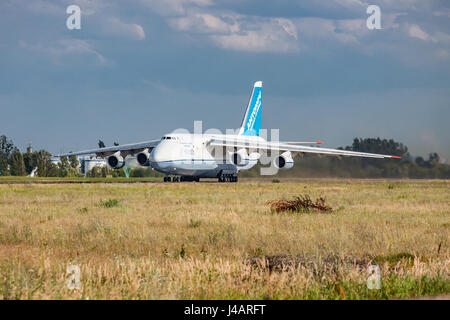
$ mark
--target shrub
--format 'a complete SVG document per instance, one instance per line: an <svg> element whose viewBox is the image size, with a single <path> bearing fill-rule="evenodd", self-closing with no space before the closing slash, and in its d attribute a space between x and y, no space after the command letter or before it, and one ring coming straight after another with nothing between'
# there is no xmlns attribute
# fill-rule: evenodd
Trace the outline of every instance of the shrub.
<svg viewBox="0 0 450 320"><path fill-rule="evenodd" d="M300 195L291 200L284 199L267 201L267 204L270 205L271 209L277 212L289 211L298 212L309 212L313 211L320 212L331 212L332 208L326 204L325 199L321 197L314 202L310 199L309 195L303 195L305 196Z"/></svg>
<svg viewBox="0 0 450 320"><path fill-rule="evenodd" d="M103 201L100 202L100 206L108 208L115 207L119 206L120 203L119 202L117 199L111 199Z"/></svg>

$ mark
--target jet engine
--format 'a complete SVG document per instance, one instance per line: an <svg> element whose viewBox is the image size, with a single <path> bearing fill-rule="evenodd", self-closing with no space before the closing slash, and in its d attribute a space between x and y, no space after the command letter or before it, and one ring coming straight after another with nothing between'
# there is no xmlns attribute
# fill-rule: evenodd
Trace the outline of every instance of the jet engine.
<svg viewBox="0 0 450 320"><path fill-rule="evenodd" d="M150 166L150 163L149 158L150 154L148 150L146 149L141 152L137 154L136 158L139 165L144 166Z"/></svg>
<svg viewBox="0 0 450 320"><path fill-rule="evenodd" d="M120 151L117 152L107 158L107 162L110 167L114 169L118 169L122 168L125 164L125 159L121 156Z"/></svg>
<svg viewBox="0 0 450 320"><path fill-rule="evenodd" d="M240 149L236 152L231 154L231 162L236 165L239 166L244 166L248 164L249 160L249 158L246 150L242 148L243 149Z"/></svg>
<svg viewBox="0 0 450 320"><path fill-rule="evenodd" d="M239 166L238 170L247 170L251 168L256 165L261 155L259 153L255 152L250 154L249 155L249 159L246 165L244 166Z"/></svg>
<svg viewBox="0 0 450 320"><path fill-rule="evenodd" d="M282 154L274 159L274 166L279 169L281 169L283 170L292 168L294 164L294 160L293 159L290 151L289 151L282 153Z"/></svg>

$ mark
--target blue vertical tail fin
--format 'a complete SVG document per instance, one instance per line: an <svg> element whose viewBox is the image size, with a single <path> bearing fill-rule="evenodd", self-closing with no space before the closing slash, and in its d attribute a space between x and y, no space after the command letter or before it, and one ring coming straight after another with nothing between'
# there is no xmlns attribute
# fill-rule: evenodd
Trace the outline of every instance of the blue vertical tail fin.
<svg viewBox="0 0 450 320"><path fill-rule="evenodd" d="M241 135L259 136L261 125L262 98L262 81L257 81L254 85L249 101L248 106L245 113L239 133Z"/></svg>

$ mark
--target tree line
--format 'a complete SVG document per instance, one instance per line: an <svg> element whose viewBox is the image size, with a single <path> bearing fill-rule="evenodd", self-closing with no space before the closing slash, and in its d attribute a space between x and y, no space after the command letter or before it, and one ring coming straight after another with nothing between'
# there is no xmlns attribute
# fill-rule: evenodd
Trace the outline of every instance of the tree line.
<svg viewBox="0 0 450 320"><path fill-rule="evenodd" d="M410 156L407 146L392 139L368 138L355 138L351 145L338 148L344 150L401 156L403 159L380 159L349 157L339 158L330 156L322 157L306 154L302 157L298 156L295 159L295 165L292 169L279 171L276 176L281 177L333 177L356 178L429 178L450 179L450 165L440 163L440 156L436 153L430 153L427 158ZM62 157L60 163L52 163L50 153L45 150L23 153L3 134L0 138L0 176L22 176L29 175L37 168L38 175L42 177L71 177L82 176L79 167L79 162L76 156ZM125 176L124 170L114 170L107 168L94 167L86 176L91 177L104 177L108 176L119 177ZM130 177L149 177L162 175L148 168L138 168L131 170ZM251 169L240 173L243 177L260 177L260 167L265 165L258 164ZM105 147L103 142L99 140L99 147Z"/></svg>
<svg viewBox="0 0 450 320"><path fill-rule="evenodd" d="M65 157L61 158L61 161L57 164L51 162L51 154L45 150L41 150L33 152L27 152L23 153L13 144L14 143L3 134L0 138L0 176L21 176L30 175L36 168L39 176L46 177L51 177L82 176L78 169L79 162L76 156Z"/></svg>
<svg viewBox="0 0 450 320"><path fill-rule="evenodd" d="M409 152L407 146L392 139L368 138L354 138L353 143L348 146L337 148L344 150L399 156L403 159L382 159L351 157L344 157L340 158L331 156L318 157L317 155L312 155L306 154L302 157L298 156L294 159L295 163L294 168L287 170L279 170L276 177L323 177L352 178L412 178L443 179L450 179L450 166L446 164L440 163L440 156L436 153L430 153L427 160L421 157L413 157ZM242 176L253 177L259 176L261 164L259 164L250 170L242 173Z"/></svg>
<svg viewBox="0 0 450 320"><path fill-rule="evenodd" d="M4 134L0 138L0 176L24 176L29 175L35 170L40 177L83 177L82 171L84 171L84 163L80 164L76 156L62 157L58 163L51 162L51 154L45 150L41 150L32 152L26 152L22 153L13 143L11 139L8 139ZM106 167L94 167L86 173L86 177L105 177L109 176L116 177L125 177L124 170L114 170ZM152 177L162 175L148 168L137 168L131 170L130 177ZM105 147L104 141L99 140L99 148ZM119 145L115 141L113 145Z"/></svg>

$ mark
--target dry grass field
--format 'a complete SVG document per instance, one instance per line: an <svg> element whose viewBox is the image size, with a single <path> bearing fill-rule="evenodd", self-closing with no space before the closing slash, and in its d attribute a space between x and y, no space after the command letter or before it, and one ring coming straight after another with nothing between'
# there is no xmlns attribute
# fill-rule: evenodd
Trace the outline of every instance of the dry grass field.
<svg viewBox="0 0 450 320"><path fill-rule="evenodd" d="M8 184L0 184L0 299L385 299L429 296L450 293L450 181L299 180L294 182L266 183L245 181L237 183L174 183ZM300 213L271 211L266 201L308 194L313 200L322 196L333 209L330 213L306 212ZM367 269L371 263L377 263L381 270L381 290L369 290L366 285ZM70 290L67 286L69 264L80 267L80 289Z"/></svg>

